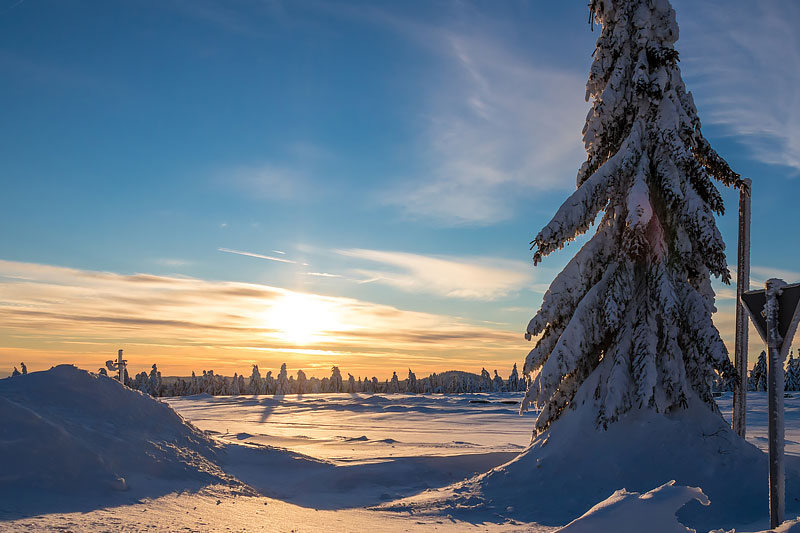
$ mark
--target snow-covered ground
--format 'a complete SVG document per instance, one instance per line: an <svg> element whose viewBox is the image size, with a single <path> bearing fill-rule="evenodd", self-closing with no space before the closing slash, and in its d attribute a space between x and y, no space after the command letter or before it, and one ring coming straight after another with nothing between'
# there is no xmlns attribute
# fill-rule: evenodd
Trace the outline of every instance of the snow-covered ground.
<svg viewBox="0 0 800 533"><path fill-rule="evenodd" d="M0 479L0 531L46 530L293 531L471 531L554 531L556 526L521 521L487 512L466 516L455 513L419 513L414 506L395 505L390 502L418 497L508 462L529 444L534 414L518 416L519 394L443 395L353 395L347 394L173 398L157 402L105 378L97 378L70 367L0 381L0 453L6 460ZM667 486L648 494L617 493L595 507L569 531L584 531L620 516L655 516L659 511L669 516L688 499L704 500L697 491ZM763 392L748 395L748 439L765 450L766 400ZM800 393L786 399L787 454L800 456ZM731 395L723 395L718 402L726 417L730 413ZM200 430L184 424L167 405ZM753 525L737 531L762 529ZM661 500L673 507L655 506Z"/></svg>

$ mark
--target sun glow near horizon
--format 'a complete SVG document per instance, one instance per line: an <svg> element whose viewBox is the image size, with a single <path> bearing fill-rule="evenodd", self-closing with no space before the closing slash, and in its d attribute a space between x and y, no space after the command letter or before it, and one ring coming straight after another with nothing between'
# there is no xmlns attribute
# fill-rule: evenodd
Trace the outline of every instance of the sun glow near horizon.
<svg viewBox="0 0 800 533"><path fill-rule="evenodd" d="M276 336L287 343L302 346L306 346L324 340L330 340L331 334L346 329L340 312L335 304L317 296L303 293L287 293L274 302L266 312L264 318L265 327L275 332Z"/></svg>

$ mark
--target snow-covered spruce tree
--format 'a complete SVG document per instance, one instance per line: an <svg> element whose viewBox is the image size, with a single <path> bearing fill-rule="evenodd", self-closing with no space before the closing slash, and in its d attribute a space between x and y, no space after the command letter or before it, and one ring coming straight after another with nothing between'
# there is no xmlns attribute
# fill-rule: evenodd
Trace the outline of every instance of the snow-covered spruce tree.
<svg viewBox="0 0 800 533"><path fill-rule="evenodd" d="M757 360L754 366L751 370L748 382L749 382L749 389L753 391L767 391L767 371L766 352L762 351L759 355Z"/></svg>
<svg viewBox="0 0 800 533"><path fill-rule="evenodd" d="M588 157L577 174L577 188L532 242L534 264L586 231L602 211L596 232L552 283L544 297L542 307L528 325L526 337L542 335L526 359L523 372L532 378L521 408L534 404L540 409L535 432L543 432L570 405L578 389L593 375L593 397L599 425L605 427L631 408L649 408L662 413L685 407L691 394L701 398L711 410L717 411L710 388L715 369L725 375L735 372L711 316L715 308L710 275L729 281L724 242L715 224L714 213L723 214L723 202L712 178L728 186L743 187L744 183L703 137L693 98L683 85L674 44L679 35L674 12L668 0L591 0L590 10L601 27L585 95L594 101L582 133Z"/></svg>
<svg viewBox="0 0 800 533"><path fill-rule="evenodd" d="M332 366L332 374L329 380L328 385L328 392L339 393L343 391L343 383L341 373L337 366Z"/></svg>
<svg viewBox="0 0 800 533"><path fill-rule="evenodd" d="M798 375L798 359L794 359L794 351L792 350L789 355L789 358L786 364L785 377L785 382L784 391L798 391L800 388L800 375Z"/></svg>
<svg viewBox="0 0 800 533"><path fill-rule="evenodd" d="M396 372L393 372L393 377L392 375L391 381L386 388L386 392L393 394L396 394L400 392L399 381Z"/></svg>
<svg viewBox="0 0 800 533"><path fill-rule="evenodd" d="M514 363L512 371L508 379L508 390L514 392L519 391L519 377L516 363Z"/></svg>
<svg viewBox="0 0 800 533"><path fill-rule="evenodd" d="M284 395L290 393L286 363L282 363L276 383L276 390L275 394L280 395Z"/></svg>
<svg viewBox="0 0 800 533"><path fill-rule="evenodd" d="M297 393L302 394L308 392L307 378L305 373L301 370L297 370Z"/></svg>
<svg viewBox="0 0 800 533"><path fill-rule="evenodd" d="M406 388L407 393L417 393L417 381L416 376L409 367Z"/></svg>

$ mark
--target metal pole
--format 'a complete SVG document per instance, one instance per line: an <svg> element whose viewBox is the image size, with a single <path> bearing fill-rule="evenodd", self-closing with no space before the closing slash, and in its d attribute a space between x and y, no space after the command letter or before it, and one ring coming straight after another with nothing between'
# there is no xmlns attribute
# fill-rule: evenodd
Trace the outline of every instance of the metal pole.
<svg viewBox="0 0 800 533"><path fill-rule="evenodd" d="M733 392L733 407L732 426L734 431L744 439L746 435L746 409L747 379L748 325L748 320L741 297L743 293L749 289L750 265L750 213L751 179L744 179L745 187L740 188L739 203L739 216L737 280L736 331L734 357L734 364L739 377L739 383Z"/></svg>
<svg viewBox="0 0 800 533"><path fill-rule="evenodd" d="M783 361L781 355L781 349L783 342L779 330L779 305L778 300L782 287L786 285L782 280L771 279L766 282L766 303L764 309L767 326L768 368L768 438L769 460L769 500L771 528L776 528L783 522L785 505L784 437L784 380Z"/></svg>
<svg viewBox="0 0 800 533"><path fill-rule="evenodd" d="M123 359L123 350L119 348L118 353L118 359L117 363L119 375L119 382L124 385L125 385L124 379L123 375L125 366L125 362Z"/></svg>

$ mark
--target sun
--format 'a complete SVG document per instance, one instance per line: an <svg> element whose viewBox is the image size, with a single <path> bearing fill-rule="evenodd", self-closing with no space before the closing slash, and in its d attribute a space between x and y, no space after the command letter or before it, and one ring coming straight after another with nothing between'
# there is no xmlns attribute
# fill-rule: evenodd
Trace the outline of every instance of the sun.
<svg viewBox="0 0 800 533"><path fill-rule="evenodd" d="M325 333L337 330L341 327L336 306L322 298L312 295L297 293L288 293L277 300L268 311L265 318L265 327L276 331L278 336L287 343L298 345L305 345L312 344L326 337Z"/></svg>

